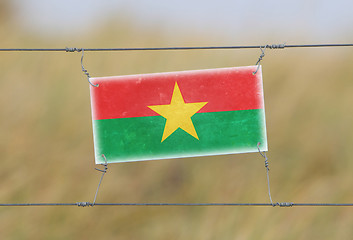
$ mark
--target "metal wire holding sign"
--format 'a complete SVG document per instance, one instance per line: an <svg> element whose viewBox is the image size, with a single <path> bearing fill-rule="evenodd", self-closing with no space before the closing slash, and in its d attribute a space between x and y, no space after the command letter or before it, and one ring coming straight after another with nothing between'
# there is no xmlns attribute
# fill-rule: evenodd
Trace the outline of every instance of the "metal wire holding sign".
<svg viewBox="0 0 353 240"><path fill-rule="evenodd" d="M107 159L106 158L104 154L101 156L104 158L105 162L103 165L104 166L104 170L103 170L96 168L94 168L98 171L102 172L102 175L96 191L96 193L93 201L92 206L94 206L97 198L98 192L104 176L107 171L108 167Z"/></svg>
<svg viewBox="0 0 353 240"><path fill-rule="evenodd" d="M257 67L256 71L255 71L251 74L255 75L258 71L260 67L260 63L265 55L265 51L267 46L263 47L265 48L260 47L261 53L261 54L258 60L255 65L257 65Z"/></svg>
<svg viewBox="0 0 353 240"><path fill-rule="evenodd" d="M87 79L90 85L94 87L98 87L99 85L100 84L96 84L96 85L91 82L90 80L90 76L87 70L84 68L83 63L84 53L84 49L80 50L82 51L81 62L81 67L82 71L87 77Z"/></svg>
<svg viewBox="0 0 353 240"><path fill-rule="evenodd" d="M270 170L269 168L269 164L268 159L265 152L261 152L260 147L261 143L259 142L257 145L258 150L260 154L264 159L265 157L265 165L267 178L268 192L269 198L272 205L274 205L272 200L270 187L269 170Z"/></svg>

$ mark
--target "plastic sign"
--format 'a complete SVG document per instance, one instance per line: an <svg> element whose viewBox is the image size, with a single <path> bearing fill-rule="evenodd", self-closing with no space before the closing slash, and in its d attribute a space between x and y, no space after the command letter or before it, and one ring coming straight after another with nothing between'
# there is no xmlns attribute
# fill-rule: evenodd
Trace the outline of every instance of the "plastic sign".
<svg viewBox="0 0 353 240"><path fill-rule="evenodd" d="M258 66L242 67L149 74L94 78L90 79L93 84L99 84L98 88L90 86L95 154L96 164L105 163L102 154L106 156L108 163L201 156L253 152L258 151L257 144L261 142L260 151L267 151L267 143L261 67L256 75L252 74Z"/></svg>

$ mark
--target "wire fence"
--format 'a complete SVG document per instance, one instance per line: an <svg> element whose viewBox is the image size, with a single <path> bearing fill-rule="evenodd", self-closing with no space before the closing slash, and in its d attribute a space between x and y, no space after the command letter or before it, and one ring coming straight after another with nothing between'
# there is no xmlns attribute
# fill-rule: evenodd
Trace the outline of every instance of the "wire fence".
<svg viewBox="0 0 353 240"><path fill-rule="evenodd" d="M268 190L270 201L270 203L96 203L97 194L105 173L107 172L107 163L104 164L105 170L95 169L102 172L102 174L93 202L58 203L0 203L0 207L31 207L70 206L84 207L105 206L115 207L132 206L159 207L163 206L166 207L214 207L216 206L221 207L353 207L353 203L304 203L282 202L272 202L272 199L270 189L269 175L268 160L265 153L261 153L260 148L259 151L260 155L265 158L265 165L267 176ZM83 72L86 74L89 80L89 75L82 65L83 55L85 51L147 51L162 51L185 50L220 50L243 49L261 49L262 53L257 63L258 65L264 56L264 49L305 48L341 47L353 47L353 43L345 43L343 44L332 43L328 44L283 44L261 45L235 46L207 46L185 47L162 47L128 48L59 48L0 48L0 52L82 52L81 63Z"/></svg>
<svg viewBox="0 0 353 240"><path fill-rule="evenodd" d="M228 46L206 46L184 47L147 47L125 48L72 48L68 47L64 48L0 48L0 51L5 52L70 52L93 51L161 51L184 50L218 50L241 49L257 49L261 48L272 49L298 48L311 48L334 47L353 47L353 43L331 43L329 44L282 44L260 45L250 45Z"/></svg>
<svg viewBox="0 0 353 240"><path fill-rule="evenodd" d="M289 202L267 203L102 203L80 202L74 203L4 203L0 204L0 207L38 207L61 206L72 206L83 207L106 206L114 207L131 206L139 206L160 207L164 206L175 207L196 207L194 206L203 207L217 206L220 207L353 207L353 203L295 203Z"/></svg>

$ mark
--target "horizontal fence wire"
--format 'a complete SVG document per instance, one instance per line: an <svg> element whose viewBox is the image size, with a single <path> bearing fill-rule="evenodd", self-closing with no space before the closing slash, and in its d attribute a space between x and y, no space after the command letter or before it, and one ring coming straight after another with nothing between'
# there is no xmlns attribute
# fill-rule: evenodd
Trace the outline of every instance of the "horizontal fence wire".
<svg viewBox="0 0 353 240"><path fill-rule="evenodd" d="M243 49L256 49L260 48L273 49L298 48L306 48L329 47L353 47L353 43L333 44L328 44L287 44L289 45L283 44L259 45L237 46L206 46L184 47L148 47L126 48L67 48L69 47L63 48L0 48L0 51L7 52L17 51L18 52L34 52L38 51L43 52L70 52L93 51L161 51L184 50L210 50Z"/></svg>
<svg viewBox="0 0 353 240"><path fill-rule="evenodd" d="M167 206L171 207L175 206L176 207L191 207L195 206L204 207L214 206L225 207L282 207L353 207L353 203L291 203L293 202L271 203L101 203L79 202L74 203L4 203L0 204L0 207L32 207L65 206L92 207L97 206L141 206L160 207L162 206L167 207Z"/></svg>

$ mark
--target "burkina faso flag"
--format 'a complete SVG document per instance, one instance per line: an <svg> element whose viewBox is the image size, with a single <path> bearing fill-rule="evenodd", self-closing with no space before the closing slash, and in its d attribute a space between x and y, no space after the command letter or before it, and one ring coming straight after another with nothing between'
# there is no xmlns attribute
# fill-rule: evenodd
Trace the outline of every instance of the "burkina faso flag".
<svg viewBox="0 0 353 240"><path fill-rule="evenodd" d="M261 69L253 76L256 66L244 67L149 74L94 78L90 79L93 84L99 84L98 88L90 86L96 164L105 162L101 154L105 155L108 162L121 162L186 157L251 152L258 151L257 144L261 143L260 147L261 151L267 151L267 142L265 122L264 102Z"/></svg>

